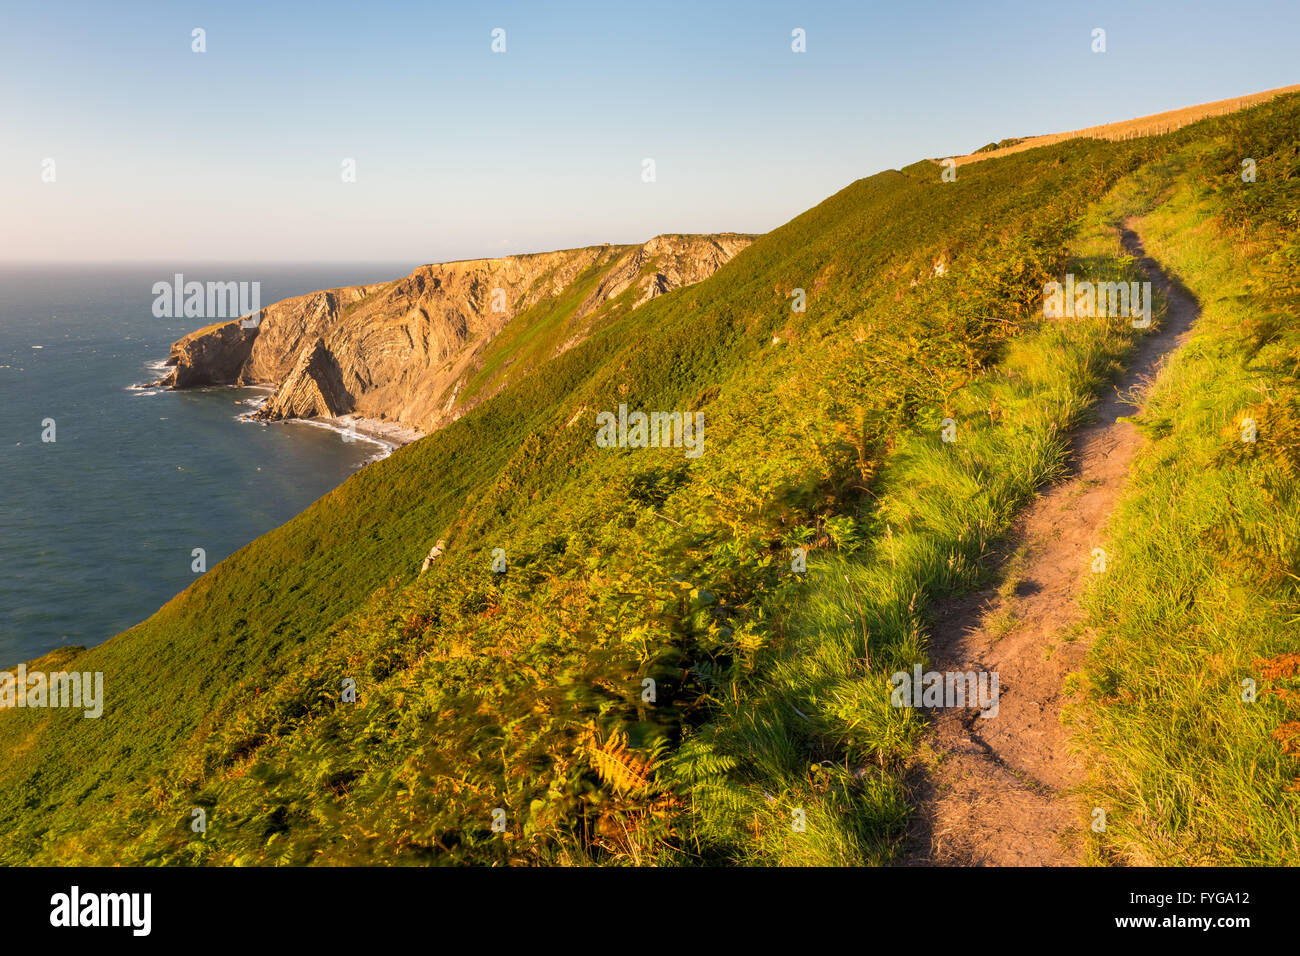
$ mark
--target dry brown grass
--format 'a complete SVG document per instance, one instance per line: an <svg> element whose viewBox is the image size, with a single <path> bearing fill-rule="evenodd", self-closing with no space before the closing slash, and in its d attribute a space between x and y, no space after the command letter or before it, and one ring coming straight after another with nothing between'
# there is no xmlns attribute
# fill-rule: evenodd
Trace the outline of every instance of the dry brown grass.
<svg viewBox="0 0 1300 956"><path fill-rule="evenodd" d="M1225 114L1272 99L1277 96L1300 90L1300 83L1259 93L1211 102L1123 121L1071 131L1028 138L1012 146L987 152L954 157L957 165L998 157L1041 146L1049 145L1073 138L1097 138L1111 140L1121 140L1170 132L1203 118Z"/></svg>

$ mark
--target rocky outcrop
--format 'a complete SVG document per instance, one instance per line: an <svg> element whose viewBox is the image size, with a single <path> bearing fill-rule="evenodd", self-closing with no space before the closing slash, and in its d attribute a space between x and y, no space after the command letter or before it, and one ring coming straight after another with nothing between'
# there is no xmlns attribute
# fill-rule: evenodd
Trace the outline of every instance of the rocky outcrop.
<svg viewBox="0 0 1300 956"><path fill-rule="evenodd" d="M468 399L460 393L482 367L496 337L514 319L551 323L555 343L549 354L530 358L540 362L582 340L606 307L635 308L657 296L708 277L754 240L750 235L662 235L640 246L597 246L557 252L424 265L405 278L382 284L326 290L277 302L262 309L255 329L234 321L207 327L178 340L171 349L172 372L161 383L178 388L214 384L263 384L276 388L259 414L268 419L353 414L387 420L426 432L442 426L503 386L507 376L517 371L514 355L495 363Z"/></svg>
<svg viewBox="0 0 1300 956"><path fill-rule="evenodd" d="M258 413L257 417L266 420L276 420L297 417L336 417L353 411L352 397L344 386L342 371L335 357L326 346L323 339L317 339L313 346L304 349L294 367L285 380Z"/></svg>
<svg viewBox="0 0 1300 956"><path fill-rule="evenodd" d="M162 382L177 388L233 384L238 382L251 353L257 330L243 327L237 320L207 327L190 334L172 345L168 364L176 367Z"/></svg>
<svg viewBox="0 0 1300 956"><path fill-rule="evenodd" d="M752 241L754 237L729 234L711 236L684 236L668 235L656 237L622 256L594 291L579 307L579 313L594 311L603 302L616 297L635 284L640 293L633 302L633 309L658 295L706 279Z"/></svg>

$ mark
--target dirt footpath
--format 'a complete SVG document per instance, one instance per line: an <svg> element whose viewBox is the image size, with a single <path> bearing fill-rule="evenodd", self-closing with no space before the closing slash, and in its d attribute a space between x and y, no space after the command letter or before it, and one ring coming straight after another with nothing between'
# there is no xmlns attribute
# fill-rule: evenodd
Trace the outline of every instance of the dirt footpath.
<svg viewBox="0 0 1300 956"><path fill-rule="evenodd" d="M981 718L975 709L935 708L928 752L923 746L912 778L919 810L907 838L904 865L1073 865L1079 861L1089 820L1087 808L1076 806L1072 791L1081 783L1082 766L1067 750L1068 734L1060 722L1064 678L1077 667L1088 646L1079 599L1092 572L1093 549L1106 546L1101 534L1143 439L1132 424L1116 420L1134 410L1121 396L1141 395L1158 371L1163 359L1183 342L1200 309L1193 298L1171 282L1144 252L1138 235L1126 224L1122 237L1126 250L1137 257L1153 286L1166 293L1169 309L1160 332L1143 338L1126 374L1095 410L1097 420L1076 432L1069 477L1043 491L1019 520L1008 542L1004 583L941 610L931 644L931 671L997 671L1000 695L997 717Z"/></svg>

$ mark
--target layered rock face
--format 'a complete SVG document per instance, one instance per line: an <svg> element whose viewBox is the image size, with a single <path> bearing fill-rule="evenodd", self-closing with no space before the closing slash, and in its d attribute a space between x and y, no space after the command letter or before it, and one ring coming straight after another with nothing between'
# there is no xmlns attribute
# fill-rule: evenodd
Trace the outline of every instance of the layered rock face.
<svg viewBox="0 0 1300 956"><path fill-rule="evenodd" d="M279 389L259 412L259 417L271 420L295 417L334 417L353 411L353 400L343 384L342 371L336 359L326 346L323 339L318 339L311 348L303 350L295 366Z"/></svg>
<svg viewBox="0 0 1300 956"><path fill-rule="evenodd" d="M322 291L277 302L262 309L259 326L245 329L238 320L201 329L173 343L169 364L175 367L161 383L181 389L198 385L261 384L276 387L259 415L268 419L353 414L392 421L427 433L462 415L473 404L456 401L462 386L480 368L486 348L514 317L581 284L591 288L576 304L563 304L562 323L569 334L556 353L582 339L590 321L605 304L629 291L632 309L658 295L707 278L754 240L750 235L726 234L709 236L664 235L639 246L600 246L549 253L463 261L420 267L409 276L387 283ZM474 396L479 401L501 386L499 381Z"/></svg>

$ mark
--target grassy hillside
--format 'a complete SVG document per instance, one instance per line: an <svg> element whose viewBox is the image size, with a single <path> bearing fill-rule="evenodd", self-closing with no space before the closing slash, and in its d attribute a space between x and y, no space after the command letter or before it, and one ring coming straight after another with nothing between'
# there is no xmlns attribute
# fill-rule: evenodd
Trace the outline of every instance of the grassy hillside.
<svg viewBox="0 0 1300 956"><path fill-rule="evenodd" d="M106 712L97 722L56 710L0 713L0 822L4 861L186 863L883 863L892 859L908 810L902 770L921 726L914 712L889 707L888 674L924 660L927 619L936 602L987 578L987 552L1037 486L1064 468L1067 435L1128 353L1135 333L1125 319L1042 319L1042 285L1069 269L1099 278L1136 276L1117 243L1090 239L1116 204L1135 204L1134 178L1182 156L1214 214L1231 214L1233 194L1212 189L1223 164L1210 145L1295 120L1295 96L1163 137L1116 144L1081 140L964 167L953 184L929 161L861 180L756 242L709 279L627 311L617 310L582 343L512 382L457 423L365 469L292 521L231 556L143 624L74 658L69 666L105 672ZM704 412L704 452L596 447L595 414L618 407ZM523 349L552 334L541 314L503 339ZM447 551L421 576L420 560L440 537ZM944 418L958 422L955 444L938 440ZM807 572L792 569L792 549L807 549ZM496 548L509 560L505 575L491 570ZM206 811L206 832L191 829L194 808ZM357 702L343 700L344 680L356 681Z"/></svg>

